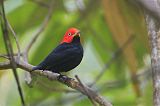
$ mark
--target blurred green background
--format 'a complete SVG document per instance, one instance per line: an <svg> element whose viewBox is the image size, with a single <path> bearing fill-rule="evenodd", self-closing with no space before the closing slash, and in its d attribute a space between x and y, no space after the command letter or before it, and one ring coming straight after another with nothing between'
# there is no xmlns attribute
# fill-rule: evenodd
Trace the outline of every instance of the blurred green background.
<svg viewBox="0 0 160 106"><path fill-rule="evenodd" d="M149 44L148 46L147 32L143 15L143 11L138 6L134 5L130 2L132 0L5 0L5 9L7 17L18 37L21 49L21 52L39 29L48 13L50 6L52 6L52 16L42 33L32 47L29 53L29 63L36 65L45 58L49 52L59 44L66 30L71 27L75 27L81 30L81 39L84 49L84 58L80 65L76 68L67 74L71 77L78 75L84 84L90 84L94 82L92 88L113 103L114 106L152 106L152 87L150 67ZM52 82L47 79L39 77L33 88L28 87L25 82L25 71L18 69L18 71L26 102L28 106L92 106L92 105L88 98L73 90L68 87L53 81ZM0 70L0 106L19 106L21 105L15 81L11 70ZM0 54L4 54L6 53L2 36L2 31L0 34ZM12 41L15 53L17 52L17 48L14 39ZM0 58L0 62L6 61L6 59ZM97 81L96 79L99 74L102 74Z"/></svg>

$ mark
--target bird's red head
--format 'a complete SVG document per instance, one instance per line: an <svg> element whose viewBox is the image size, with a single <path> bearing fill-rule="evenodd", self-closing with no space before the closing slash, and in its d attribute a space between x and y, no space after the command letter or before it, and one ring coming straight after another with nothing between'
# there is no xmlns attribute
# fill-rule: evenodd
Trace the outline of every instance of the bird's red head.
<svg viewBox="0 0 160 106"><path fill-rule="evenodd" d="M80 31L78 29L74 28L69 28L71 29L68 29L64 36L62 41L60 42L63 43L65 42L66 43L71 43L73 39L75 36L79 36L80 38Z"/></svg>

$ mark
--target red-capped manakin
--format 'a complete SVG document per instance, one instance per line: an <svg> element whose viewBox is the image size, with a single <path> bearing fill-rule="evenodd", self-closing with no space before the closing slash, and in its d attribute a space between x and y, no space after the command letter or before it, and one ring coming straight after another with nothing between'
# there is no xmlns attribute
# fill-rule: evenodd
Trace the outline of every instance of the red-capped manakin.
<svg viewBox="0 0 160 106"><path fill-rule="evenodd" d="M73 69L80 64L81 61L83 57L83 49L80 40L80 31L78 29L74 28L70 28L65 34L62 41L61 41L60 45L57 46L43 61L38 65L32 68L34 69L31 70L48 70L56 73L65 72L69 71Z"/></svg>

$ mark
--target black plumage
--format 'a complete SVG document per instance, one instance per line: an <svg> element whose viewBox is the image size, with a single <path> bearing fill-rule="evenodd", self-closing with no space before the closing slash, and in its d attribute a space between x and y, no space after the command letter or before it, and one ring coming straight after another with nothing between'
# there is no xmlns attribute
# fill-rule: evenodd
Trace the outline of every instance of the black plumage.
<svg viewBox="0 0 160 106"><path fill-rule="evenodd" d="M33 67L32 71L33 70L49 70L53 72L59 73L62 72L66 72L71 70L80 64L81 61L83 57L83 49L80 42L80 38L79 36L75 36L72 41L71 43L63 43L56 47L38 66Z"/></svg>

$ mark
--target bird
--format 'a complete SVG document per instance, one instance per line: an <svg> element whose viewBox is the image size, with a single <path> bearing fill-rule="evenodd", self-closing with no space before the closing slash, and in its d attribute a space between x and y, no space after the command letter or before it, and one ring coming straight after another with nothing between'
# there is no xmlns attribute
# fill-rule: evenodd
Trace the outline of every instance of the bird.
<svg viewBox="0 0 160 106"><path fill-rule="evenodd" d="M80 30L76 28L69 28L64 35L62 40L58 46L50 52L48 56L39 64L38 65L33 67L32 70L32 71L37 70L41 70L45 71L45 70L54 72L56 73L67 72L73 69L78 66L81 62L83 57L83 52L84 54L83 48L81 44L80 37Z"/></svg>

